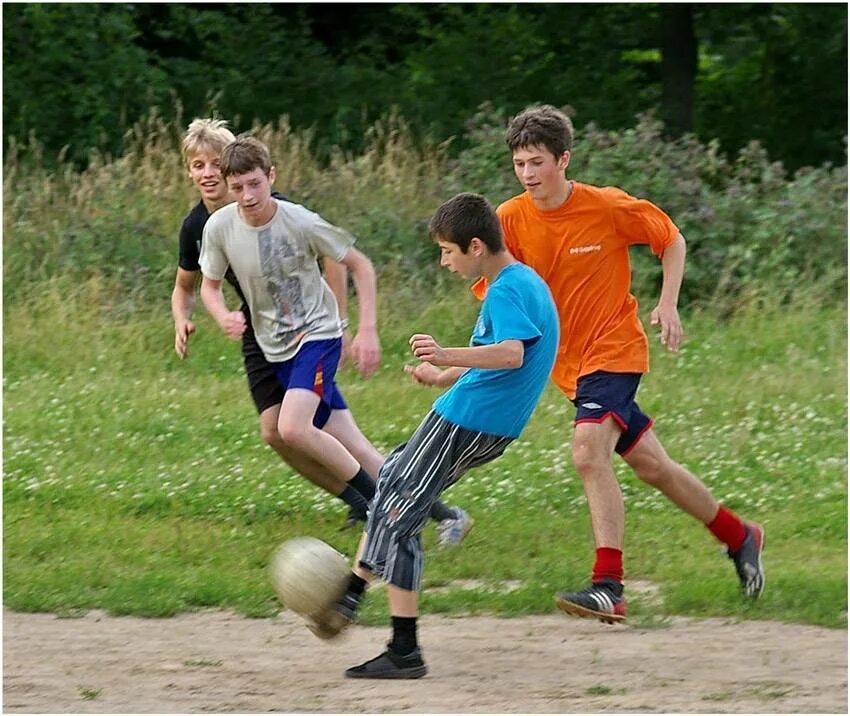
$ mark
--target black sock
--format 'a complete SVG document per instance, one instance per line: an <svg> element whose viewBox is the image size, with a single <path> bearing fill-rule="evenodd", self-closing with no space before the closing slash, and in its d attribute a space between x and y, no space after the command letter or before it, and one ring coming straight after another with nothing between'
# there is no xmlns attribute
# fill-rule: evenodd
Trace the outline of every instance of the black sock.
<svg viewBox="0 0 850 716"><path fill-rule="evenodd" d="M337 497L348 505L354 510L366 514L368 507L368 503L361 493L349 485L347 485L344 489Z"/></svg>
<svg viewBox="0 0 850 716"><path fill-rule="evenodd" d="M362 597L369 583L352 571L350 577L349 585L347 591L349 593L358 597Z"/></svg>
<svg viewBox="0 0 850 716"><path fill-rule="evenodd" d="M432 506L429 513L430 517L435 521L440 522L446 519L454 519L456 516L453 510L444 503L440 501L435 501Z"/></svg>
<svg viewBox="0 0 850 716"><path fill-rule="evenodd" d="M356 475L348 481L348 485L360 493L367 502L370 502L375 492L375 482L367 472L361 467Z"/></svg>
<svg viewBox="0 0 850 716"><path fill-rule="evenodd" d="M417 648L417 617L404 617L392 616L393 637L389 645L394 652L401 655L408 655Z"/></svg>

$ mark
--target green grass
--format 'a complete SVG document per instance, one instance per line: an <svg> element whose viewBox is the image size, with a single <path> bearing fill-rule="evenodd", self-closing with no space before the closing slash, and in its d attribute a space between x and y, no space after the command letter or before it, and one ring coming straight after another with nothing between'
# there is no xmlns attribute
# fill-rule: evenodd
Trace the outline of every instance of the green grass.
<svg viewBox="0 0 850 716"><path fill-rule="evenodd" d="M279 608L267 579L266 564L279 542L299 534L318 536L351 557L358 535L339 532L345 507L290 472L262 442L242 373L238 346L222 337L201 311L188 362L176 360L167 305L105 308L96 282L72 296L50 286L27 307L27 321L6 305L4 350L4 603L9 608L74 616L95 607L117 614L163 616L203 607L228 607L251 616L272 616ZM643 382L639 398L670 453L701 477L720 500L767 527L767 590L759 603L742 603L732 567L710 535L618 464L627 506L626 578L657 584L658 599L630 593L630 615L635 623L661 628L671 614L796 621L835 627L847 626L847 528L846 313L841 309L800 305L742 313L723 323L699 315L686 320L687 342L679 356L664 354L653 340L653 369ZM512 615L553 611L552 592L586 581L593 553L582 488L569 460L573 407L550 387L524 436L497 462L467 474L446 496L475 515L476 527L460 550L436 550L434 529L425 532L427 558L423 612L453 614L485 612ZM409 333L425 329L452 343L466 343L476 304L456 283L443 299L411 312L402 300L382 309L384 366L370 381L345 371L339 379L362 430L385 452L408 437L438 393L412 384L401 372ZM384 597L370 597L363 617L368 622L386 621Z"/></svg>

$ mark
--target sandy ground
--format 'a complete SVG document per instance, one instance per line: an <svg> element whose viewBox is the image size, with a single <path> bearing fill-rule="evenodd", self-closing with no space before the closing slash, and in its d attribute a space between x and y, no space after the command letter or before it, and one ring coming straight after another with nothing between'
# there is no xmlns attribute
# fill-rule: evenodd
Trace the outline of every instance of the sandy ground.
<svg viewBox="0 0 850 716"><path fill-rule="evenodd" d="M558 614L514 619L483 617L446 618L427 616L421 620L420 638L430 672L419 681L377 681L344 679L342 670L378 654L389 635L386 627L355 626L334 642L322 642L308 632L298 617L286 611L274 619L247 619L228 612L208 611L164 619L110 617L94 611L81 618L61 619L49 614L25 614L3 611L3 711L7 713L235 713L281 712L382 713L543 713L658 712L745 713L847 713L847 631L777 623L674 619L657 629L611 626Z"/></svg>

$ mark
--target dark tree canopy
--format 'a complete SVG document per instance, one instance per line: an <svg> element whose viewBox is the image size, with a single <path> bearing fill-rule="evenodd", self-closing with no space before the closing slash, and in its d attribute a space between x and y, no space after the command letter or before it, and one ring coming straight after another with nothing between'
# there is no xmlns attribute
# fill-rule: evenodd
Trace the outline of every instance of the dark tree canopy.
<svg viewBox="0 0 850 716"><path fill-rule="evenodd" d="M315 126L319 150L335 145L356 149L366 126L395 107L419 130L440 139L462 136L465 123L485 100L511 114L533 101L572 106L576 124L615 129L633 125L637 113L651 111L664 120L670 135L693 131L703 142L716 138L730 154L755 138L791 169L824 162L845 163L847 118L847 7L841 4L388 4L350 3L202 4L4 4L3 9L4 110L5 142L34 133L52 156L69 144L71 157L83 163L91 149L119 152L123 131L155 108L168 118L181 106L184 118L215 111L247 128L253 120L274 121L286 113L295 127Z"/></svg>

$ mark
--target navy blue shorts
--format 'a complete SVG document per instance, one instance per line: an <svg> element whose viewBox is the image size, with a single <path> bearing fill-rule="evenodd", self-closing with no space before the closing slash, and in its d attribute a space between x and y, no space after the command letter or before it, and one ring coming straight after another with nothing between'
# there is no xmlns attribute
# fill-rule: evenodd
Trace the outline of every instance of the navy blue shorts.
<svg viewBox="0 0 850 716"><path fill-rule="evenodd" d="M653 420L642 411L634 399L642 376L638 373L615 373L604 371L597 371L579 378L577 384L576 396L573 402L577 409L575 424L586 422L601 423L610 416L615 420L622 430L622 434L615 447L616 453L623 455L635 446L644 433L651 428Z"/></svg>
<svg viewBox="0 0 850 716"><path fill-rule="evenodd" d="M335 376L341 355L342 338L329 339L305 342L296 355L290 360L274 364L277 381L285 391L291 388L298 388L312 391L320 397L320 402L313 419L313 425L321 430L327 422L332 410L346 409L347 405L335 382Z"/></svg>

